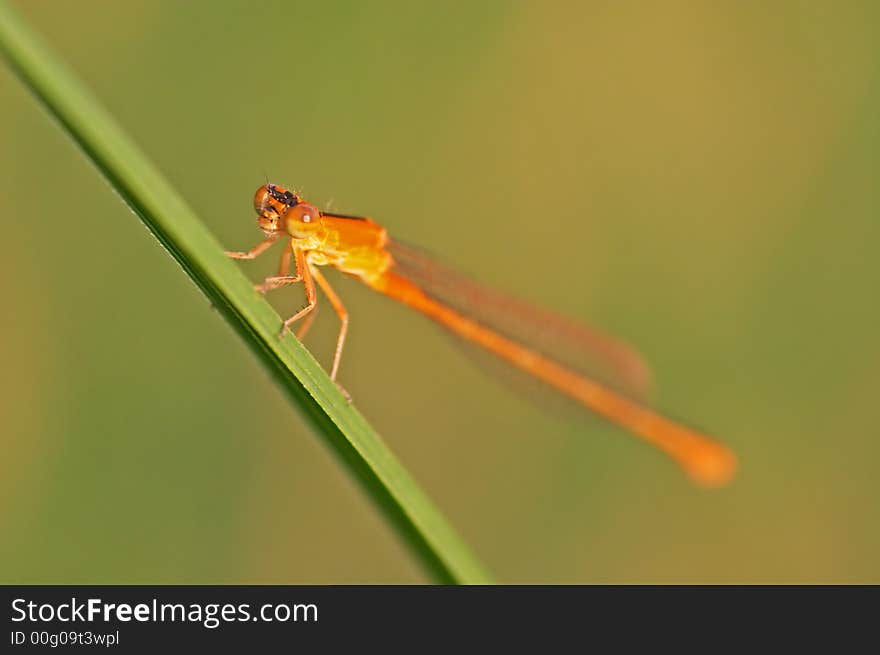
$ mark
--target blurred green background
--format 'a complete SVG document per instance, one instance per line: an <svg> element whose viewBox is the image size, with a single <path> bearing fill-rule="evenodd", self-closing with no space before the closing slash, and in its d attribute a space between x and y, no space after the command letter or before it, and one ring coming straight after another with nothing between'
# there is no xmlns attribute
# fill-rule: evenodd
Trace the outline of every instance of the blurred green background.
<svg viewBox="0 0 880 655"><path fill-rule="evenodd" d="M351 281L330 273L353 318L341 378L358 406L501 582L880 582L878 440L880 228L877 170L880 147L880 11L876 2L528 3L54 1L28 0L16 6L127 128L228 248L241 249L258 242L250 197L265 179L293 186L322 207L374 216L404 240L423 245L478 279L596 325L636 343L654 367L659 407L723 437L741 456L742 473L731 487L711 493L692 486L666 459L610 426L530 405L481 370L432 324ZM4 66L0 68L0 207L2 226L0 354L0 582L330 583L419 582L427 580L393 533L198 291ZM337 323L325 306L307 343L327 364ZM243 267L255 280L275 268L275 254ZM277 293L278 311L288 314L302 301L298 293Z"/></svg>

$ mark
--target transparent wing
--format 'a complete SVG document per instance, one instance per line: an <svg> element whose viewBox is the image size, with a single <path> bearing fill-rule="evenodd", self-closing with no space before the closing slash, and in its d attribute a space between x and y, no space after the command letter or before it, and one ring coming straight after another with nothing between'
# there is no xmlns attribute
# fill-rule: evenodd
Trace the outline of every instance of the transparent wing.
<svg viewBox="0 0 880 655"><path fill-rule="evenodd" d="M651 385L651 372L641 356L629 345L598 330L498 291L490 289L442 264L420 249L394 241L387 246L394 259L394 270L424 290L430 296L509 338L519 342L550 358L627 396L641 400L649 393Z"/></svg>

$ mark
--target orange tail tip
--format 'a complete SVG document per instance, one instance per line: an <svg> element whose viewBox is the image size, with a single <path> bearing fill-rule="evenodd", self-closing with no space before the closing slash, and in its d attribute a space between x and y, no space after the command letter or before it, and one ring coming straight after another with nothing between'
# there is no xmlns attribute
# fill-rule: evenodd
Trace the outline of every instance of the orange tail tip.
<svg viewBox="0 0 880 655"><path fill-rule="evenodd" d="M734 477L738 468L738 461L736 455L728 448L721 444L713 442L705 442L697 448L692 449L686 454L680 454L670 453L678 462L693 481L707 488L717 488L727 485Z"/></svg>

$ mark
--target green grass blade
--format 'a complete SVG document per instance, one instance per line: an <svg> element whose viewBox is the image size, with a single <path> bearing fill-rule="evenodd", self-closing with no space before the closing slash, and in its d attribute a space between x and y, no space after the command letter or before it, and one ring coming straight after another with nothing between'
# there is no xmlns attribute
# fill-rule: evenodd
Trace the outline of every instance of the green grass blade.
<svg viewBox="0 0 880 655"><path fill-rule="evenodd" d="M252 285L235 264L224 256L221 247L187 204L89 92L58 60L4 1L0 0L0 48L13 70L82 149L119 194L251 348L296 405L304 411L319 434L367 492L405 542L438 581L454 583L484 583L490 580L464 543L366 421L344 398L310 354L295 339L278 340L280 320L271 306L253 290Z"/></svg>

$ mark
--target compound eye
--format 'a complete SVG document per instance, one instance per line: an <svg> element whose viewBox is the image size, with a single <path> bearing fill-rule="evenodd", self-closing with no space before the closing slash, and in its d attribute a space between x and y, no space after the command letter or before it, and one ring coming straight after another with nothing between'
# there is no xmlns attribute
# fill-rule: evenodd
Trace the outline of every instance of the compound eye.
<svg viewBox="0 0 880 655"><path fill-rule="evenodd" d="M254 198L254 208L257 214L261 214L268 203L271 194L267 186L263 184L256 192Z"/></svg>
<svg viewBox="0 0 880 655"><path fill-rule="evenodd" d="M313 206L306 203L301 203L290 209L287 216L296 221L304 224L317 223L320 217L320 211Z"/></svg>

